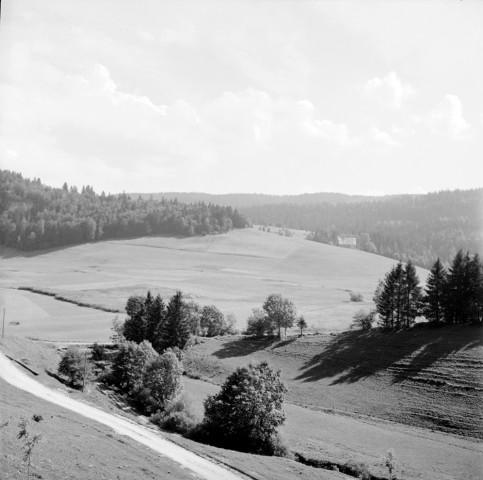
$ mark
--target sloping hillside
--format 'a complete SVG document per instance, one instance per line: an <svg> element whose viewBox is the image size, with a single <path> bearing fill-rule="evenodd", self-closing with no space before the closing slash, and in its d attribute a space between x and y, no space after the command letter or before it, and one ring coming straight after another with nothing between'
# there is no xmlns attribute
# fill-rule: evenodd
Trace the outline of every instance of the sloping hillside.
<svg viewBox="0 0 483 480"><path fill-rule="evenodd" d="M147 237L136 239L100 242L61 249L24 254L11 250L2 250L2 269L0 273L0 303L7 306L8 321L20 324L9 326L11 333L39 338L56 339L100 341L109 338L111 322L115 315L95 310L90 317L86 309L82 315L65 312L64 318L57 314L68 306L54 299L29 292L8 290L13 287L34 287L85 303L101 305L122 311L128 296L145 293L149 289L167 298L180 288L188 298L203 304L214 304L225 312L235 312L240 327L245 328L247 318L253 308L260 306L268 294L275 292L291 298L313 329L345 330L351 322L354 312L362 308L372 308L372 296L378 280L390 269L394 261L367 253L307 241L300 235L285 237L251 228L221 235L179 239L171 237ZM360 303L350 302L349 291L362 293L365 301ZM55 328L47 336L49 319L55 320ZM421 281L425 279L427 271L418 269Z"/></svg>
<svg viewBox="0 0 483 480"><path fill-rule="evenodd" d="M194 373L220 383L231 370L252 361L267 360L282 372L282 376L289 388L288 398L291 402L318 408L345 411L483 439L483 381L481 377L483 366L483 329L477 326L461 326L436 329L432 328L415 328L401 332L384 332L376 330L367 333L358 331L344 332L336 336L320 335L301 338L293 337L281 341L268 339L262 340L241 338L207 340L190 351L189 369Z"/></svg>

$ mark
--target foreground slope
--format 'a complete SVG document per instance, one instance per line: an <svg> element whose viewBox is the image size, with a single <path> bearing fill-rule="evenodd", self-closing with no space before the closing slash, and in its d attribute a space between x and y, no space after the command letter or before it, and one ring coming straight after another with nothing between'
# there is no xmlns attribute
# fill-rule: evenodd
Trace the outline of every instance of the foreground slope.
<svg viewBox="0 0 483 480"><path fill-rule="evenodd" d="M2 454L0 458L0 470L3 480L18 478L19 469L26 470L21 464L21 444L16 437L20 418L39 414L44 418L39 424L32 422L35 431L44 435L43 441L34 449L32 476L56 480L73 479L78 480L107 479L140 479L169 478L183 480L198 478L216 479L245 478L256 480L291 480L295 478L302 480L343 480L347 476L334 472L311 468L286 458L260 456L225 450L182 439L178 435L165 432L161 435L155 427L145 428L137 423L145 423L145 419L128 413L93 385L88 383L85 393L72 390L59 383L50 372L55 371L59 360L57 349L53 345L12 337L0 341L0 350L14 358L19 359L40 375L33 377L29 371L21 371L0 355L0 443ZM29 386L28 392L3 380L2 376L20 387ZM173 450L178 453L176 462L169 458ZM47 400L37 398L39 394Z"/></svg>
<svg viewBox="0 0 483 480"><path fill-rule="evenodd" d="M67 307L54 299L23 291L12 292L9 288L23 286L40 288L86 303L102 305L122 311L128 296L143 293L150 289L166 298L180 288L188 298L203 304L216 304L222 311L235 313L242 329L252 308L260 306L268 294L278 292L292 299L311 327L318 329L343 330L351 323L353 313L361 308L372 308L372 296L377 282L394 264L393 260L358 251L309 242L300 233L289 238L251 228L221 235L189 238L155 237L93 243L63 249L22 254L11 250L2 250L0 277L0 303L7 305L9 322L20 322L10 326L12 334L51 339L103 341L108 339L111 322L115 315L93 310L90 315L73 317L72 312L65 311L65 315L53 315L52 311ZM349 291L362 292L366 301L361 303L350 302ZM421 280L425 279L427 271L418 270ZM49 317L55 324L55 328L48 329Z"/></svg>

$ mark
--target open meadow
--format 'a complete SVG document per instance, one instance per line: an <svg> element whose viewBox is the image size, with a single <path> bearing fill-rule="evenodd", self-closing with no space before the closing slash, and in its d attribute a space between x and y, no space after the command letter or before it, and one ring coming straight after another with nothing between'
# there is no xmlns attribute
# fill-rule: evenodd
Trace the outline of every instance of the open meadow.
<svg viewBox="0 0 483 480"><path fill-rule="evenodd" d="M122 311L129 295L144 294L149 290L167 299L179 288L189 298L203 305L214 304L225 313L233 312L238 320L238 327L243 329L252 309L260 306L270 293L280 293L293 301L313 331L341 331L347 329L355 312L362 308L368 309L373 306L372 297L378 281L395 264L393 260L356 250L342 248L306 241L300 231L292 237L285 237L253 228L220 235L179 239L172 237L153 237L86 244L68 248L27 253L6 249L0 250L0 303L7 308L7 327L12 334L51 340L107 341L115 314L89 309L79 309L70 304L30 292L9 290L18 287L31 287L61 295L72 300ZM362 293L364 302L350 302L349 291ZM421 281L425 280L428 271L418 269Z"/></svg>
<svg viewBox="0 0 483 480"><path fill-rule="evenodd" d="M253 361L267 360L280 371L288 388L284 437L292 450L309 458L341 465L348 461L365 463L374 476L385 477L382 456L392 447L399 456L398 478L436 480L478 480L483 463L482 438L481 380L480 376L482 357L481 327L469 327L440 329L414 328L401 333L347 331L356 310L373 308L372 297L378 280L395 264L393 260L362 252L306 241L300 231L288 238L253 228L223 235L189 238L153 237L86 244L63 249L26 253L2 249L0 261L0 303L6 310L6 339L1 350L40 370L42 382L58 389L59 385L53 374L59 357L57 348L64 342L105 342L110 338L113 318L124 318L122 311L129 295L159 292L165 300L180 288L189 300L218 306L224 313L235 312L242 330L253 307L260 307L268 293L279 293L292 299L309 324L309 335L298 338L296 329L284 340L255 340L238 336L204 339L191 348L184 362L189 375L206 381L185 378L185 389L201 417L203 400L237 367ZM344 478L338 474L305 466L292 460L250 456L250 471L246 471L247 456L202 445L174 436L178 443L249 473L254 478ZM2 385L4 412L12 422L25 409L33 402L22 392L20 409L15 406L15 391ZM116 314L75 305L17 287L33 288L59 295L73 301L118 310ZM83 397L105 409L118 408L93 385ZM75 478L83 478L85 465L76 457L68 460L66 468L77 470ZM12 476L17 454L9 444L6 459ZM151 478L155 460L146 460L150 466L136 478ZM131 474L143 468L132 458L125 469ZM350 291L363 294L363 302L350 302ZM116 460L106 460L106 470L98 470L101 477ZM418 269L422 283L428 272ZM56 458L49 445L48 458ZM93 455L91 465L100 464ZM53 467L41 465L52 473Z"/></svg>

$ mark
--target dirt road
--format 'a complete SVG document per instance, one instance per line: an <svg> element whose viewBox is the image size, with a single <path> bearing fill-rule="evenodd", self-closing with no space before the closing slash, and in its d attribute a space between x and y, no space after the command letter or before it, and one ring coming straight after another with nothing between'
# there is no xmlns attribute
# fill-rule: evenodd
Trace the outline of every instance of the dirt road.
<svg viewBox="0 0 483 480"><path fill-rule="evenodd" d="M167 440L157 433L124 418L113 415L68 397L64 394L45 387L14 366L12 362L0 353L0 377L12 385L45 400L75 412L78 414L103 424L113 429L116 433L127 436L136 441L173 460L194 473L200 478L211 480L242 480L243 477L209 461Z"/></svg>

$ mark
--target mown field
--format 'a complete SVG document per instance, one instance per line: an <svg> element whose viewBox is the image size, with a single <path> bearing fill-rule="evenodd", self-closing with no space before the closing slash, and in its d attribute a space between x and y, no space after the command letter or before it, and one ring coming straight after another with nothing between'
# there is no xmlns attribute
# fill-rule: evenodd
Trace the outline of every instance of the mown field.
<svg viewBox="0 0 483 480"><path fill-rule="evenodd" d="M268 293L280 293L292 299L313 330L340 331L348 328L355 310L372 307L372 298L377 282L395 264L392 260L356 250L350 250L307 241L299 231L292 237L284 237L253 228L221 235L180 239L168 237L150 237L128 240L102 242L49 251L22 253L11 250L0 250L0 306L7 306L7 326L12 334L52 340L106 341L109 337L111 324L115 314L88 309L80 310L68 304L44 296L23 291L12 292L11 287L32 287L56 293L73 300L123 310L127 298L134 294L144 294L149 289L166 299L180 288L188 298L203 304L215 304L225 313L232 312L237 316L239 327L244 328L252 308L261 306ZM365 301L360 303L350 302L349 291L362 293ZM421 280L425 279L427 271L418 269Z"/></svg>
<svg viewBox="0 0 483 480"><path fill-rule="evenodd" d="M300 338L295 336L282 339L255 339L239 337L206 339L191 348L185 361L185 366L191 375L219 384L237 367L255 361L267 360L280 371L289 389L288 400L293 403L327 411L346 412L483 439L483 381L481 374L483 367L483 328L475 326L463 326L436 329L428 328L414 328L403 332L361 331L347 331L335 336L324 334Z"/></svg>

